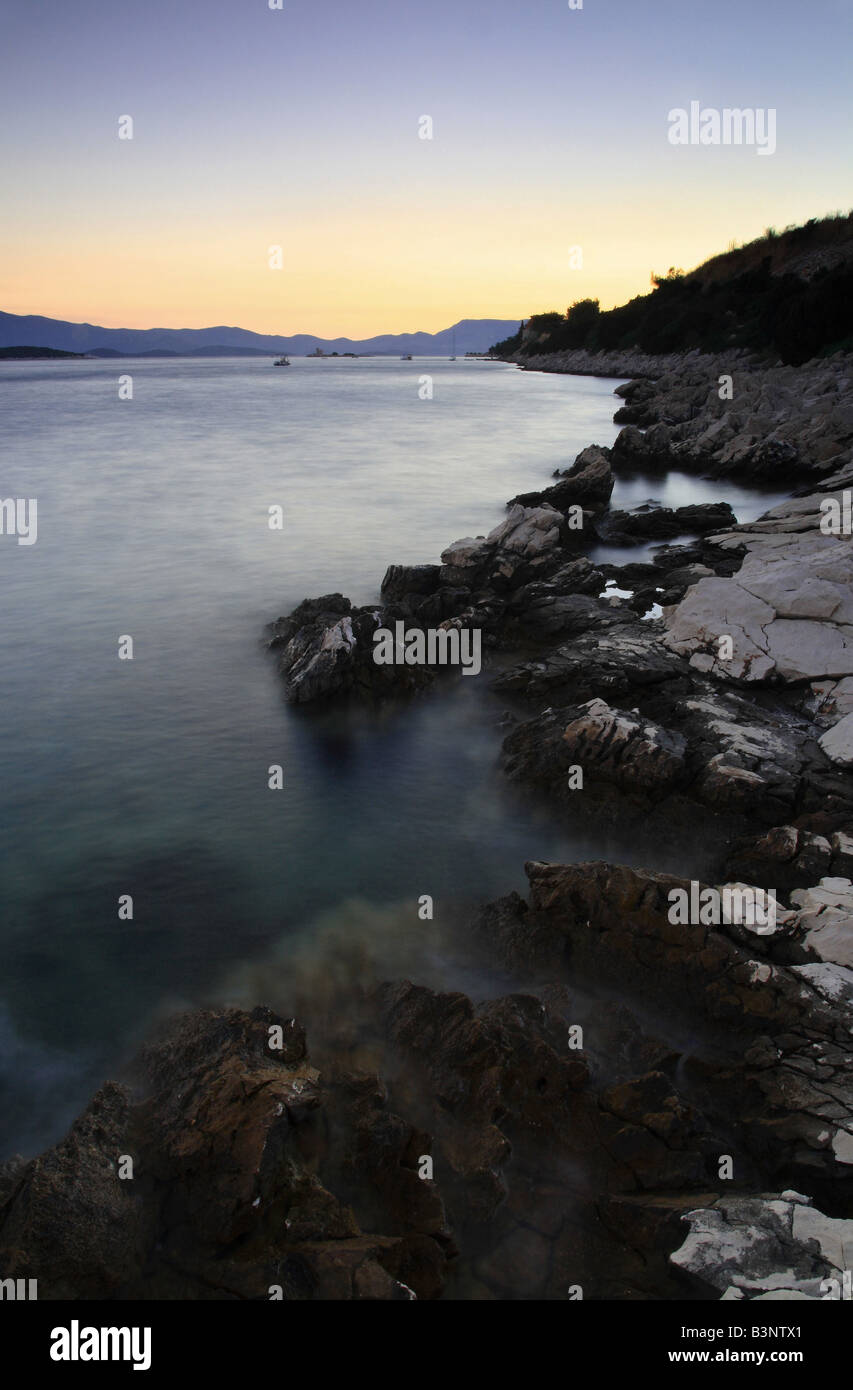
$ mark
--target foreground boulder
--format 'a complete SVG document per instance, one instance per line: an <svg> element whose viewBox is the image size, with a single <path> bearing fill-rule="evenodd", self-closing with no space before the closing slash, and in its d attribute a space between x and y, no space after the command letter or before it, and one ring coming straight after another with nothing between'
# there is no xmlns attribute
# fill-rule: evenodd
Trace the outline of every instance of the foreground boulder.
<svg viewBox="0 0 853 1390"><path fill-rule="evenodd" d="M109 1082L62 1143L30 1163L12 1162L0 1169L0 1261L6 1277L37 1278L42 1299L407 1300L439 1297L451 1273L455 1298L566 1298L568 1285L582 1285L588 1296L622 1296L626 1284L643 1296L669 1289L670 1278L658 1258L653 1266L599 1222L594 1192L631 1193L664 1184L703 1200L706 1168L694 1117L666 1076L651 1074L631 1090L596 1095L583 1054L565 1047L573 1007L566 991L551 991L547 1000L520 994L476 1004L460 993L438 993L403 980L341 1002L342 1045L326 1037L322 1072L309 1063L301 1026L264 1008L197 1013L176 1021L137 1064L133 1090ZM606 1026L645 1067L666 1057L665 1049L638 1039L636 1026L611 1012ZM381 1059L390 1081L352 1064L365 1049ZM647 1129L644 1108L662 1111Z"/></svg>

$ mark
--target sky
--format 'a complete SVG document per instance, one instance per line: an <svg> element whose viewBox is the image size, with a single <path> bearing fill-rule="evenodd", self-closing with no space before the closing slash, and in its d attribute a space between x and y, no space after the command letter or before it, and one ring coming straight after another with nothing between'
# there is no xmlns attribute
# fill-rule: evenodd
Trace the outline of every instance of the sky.
<svg viewBox="0 0 853 1390"><path fill-rule="evenodd" d="M3 0L0 71L0 159L3 211L0 221L0 309L116 327L200 327L225 324L267 333L362 337L385 332L437 331L462 318L521 319L592 295L608 308L650 288L650 273L692 267L735 242L850 206L850 65L853 0L584 0L579 10L564 0L280 0L143 0ZM703 106L776 109L776 152L765 157L749 146L671 145L668 114L696 100ZM119 139L119 119L133 119L133 139ZM270 247L281 246L281 269L270 268Z"/></svg>

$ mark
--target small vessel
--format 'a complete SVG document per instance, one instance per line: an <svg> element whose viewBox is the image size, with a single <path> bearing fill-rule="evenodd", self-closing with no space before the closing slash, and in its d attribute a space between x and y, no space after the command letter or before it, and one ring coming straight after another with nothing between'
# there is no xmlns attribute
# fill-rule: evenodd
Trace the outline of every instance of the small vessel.
<svg viewBox="0 0 853 1390"><path fill-rule="evenodd" d="M291 364L287 356L283 356L274 361L273 365L277 367L289 367Z"/></svg>
<svg viewBox="0 0 853 1390"><path fill-rule="evenodd" d="M456 355L456 333L455 328L452 331L452 354L449 360L453 361L457 360Z"/></svg>
<svg viewBox="0 0 853 1390"><path fill-rule="evenodd" d="M412 354L408 354L406 355L402 355L400 360L407 361L412 361L413 359Z"/></svg>

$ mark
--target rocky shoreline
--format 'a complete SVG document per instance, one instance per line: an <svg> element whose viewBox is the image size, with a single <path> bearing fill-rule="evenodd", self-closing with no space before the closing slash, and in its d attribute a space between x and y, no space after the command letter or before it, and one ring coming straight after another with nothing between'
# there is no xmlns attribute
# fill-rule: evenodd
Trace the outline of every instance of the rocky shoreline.
<svg viewBox="0 0 853 1390"><path fill-rule="evenodd" d="M552 484L509 500L506 519L488 535L453 542L434 565L388 567L378 604L355 607L340 593L305 601L268 632L289 702L409 697L450 674L439 665L375 663L373 634L396 625L482 633L484 673L510 706L502 761L508 779L548 797L555 816L705 834L712 818L726 829L714 883L612 864L526 865L530 892L489 903L469 925L470 946L514 981L512 992L483 1003L402 980L353 987L323 1029L263 1007L196 1012L172 1023L123 1084L107 1083L63 1142L31 1162L13 1161L0 1168L0 1262L7 1277L39 1277L40 1297L304 1299L833 1299L853 1261L853 560L849 531L824 525L853 489L853 360L840 355L788 369L743 356L573 354L524 361L532 369L626 376L614 447L589 446ZM722 503L615 511L609 504L617 476L675 470L790 491L789 499L746 526ZM748 915L673 921L674 896L729 889L774 892L779 906L769 926ZM627 546L659 542L653 561L593 565L587 553L597 542ZM134 1158L133 1181L120 1177L121 1156Z"/></svg>

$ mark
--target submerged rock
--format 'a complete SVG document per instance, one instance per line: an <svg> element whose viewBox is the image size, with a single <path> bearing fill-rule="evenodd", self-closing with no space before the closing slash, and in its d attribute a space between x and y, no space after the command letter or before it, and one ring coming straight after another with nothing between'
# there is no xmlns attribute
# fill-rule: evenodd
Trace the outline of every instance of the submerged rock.
<svg viewBox="0 0 853 1390"><path fill-rule="evenodd" d="M724 916L713 926L671 920L670 893L690 886L674 877L599 863L576 865L529 864L530 903L513 894L483 909L471 932L506 968L546 982L485 1002L400 981L345 991L332 1007L317 1066L312 1064L301 1025L268 1009L201 1011L174 1021L138 1060L127 1086L108 1083L62 1143L37 1159L0 1168L0 1261L8 1277L36 1277L41 1298L208 1298L405 1300L441 1297L562 1299L578 1283L587 1297L679 1297L675 1276L707 1280L707 1296L720 1296L712 1260L667 1255L679 1244L678 1219L729 1203L715 1190L720 1152L735 1156L736 1200L748 1203L783 1173L832 1195L836 1210L853 1210L853 1079L850 1068L853 971L823 961L789 967L776 957L802 926L795 912L777 941ZM811 1233L794 1230L794 1239L832 1241L818 1214ZM755 1209L755 1241L764 1241L764 1214ZM643 728L653 763L657 741Z"/></svg>

